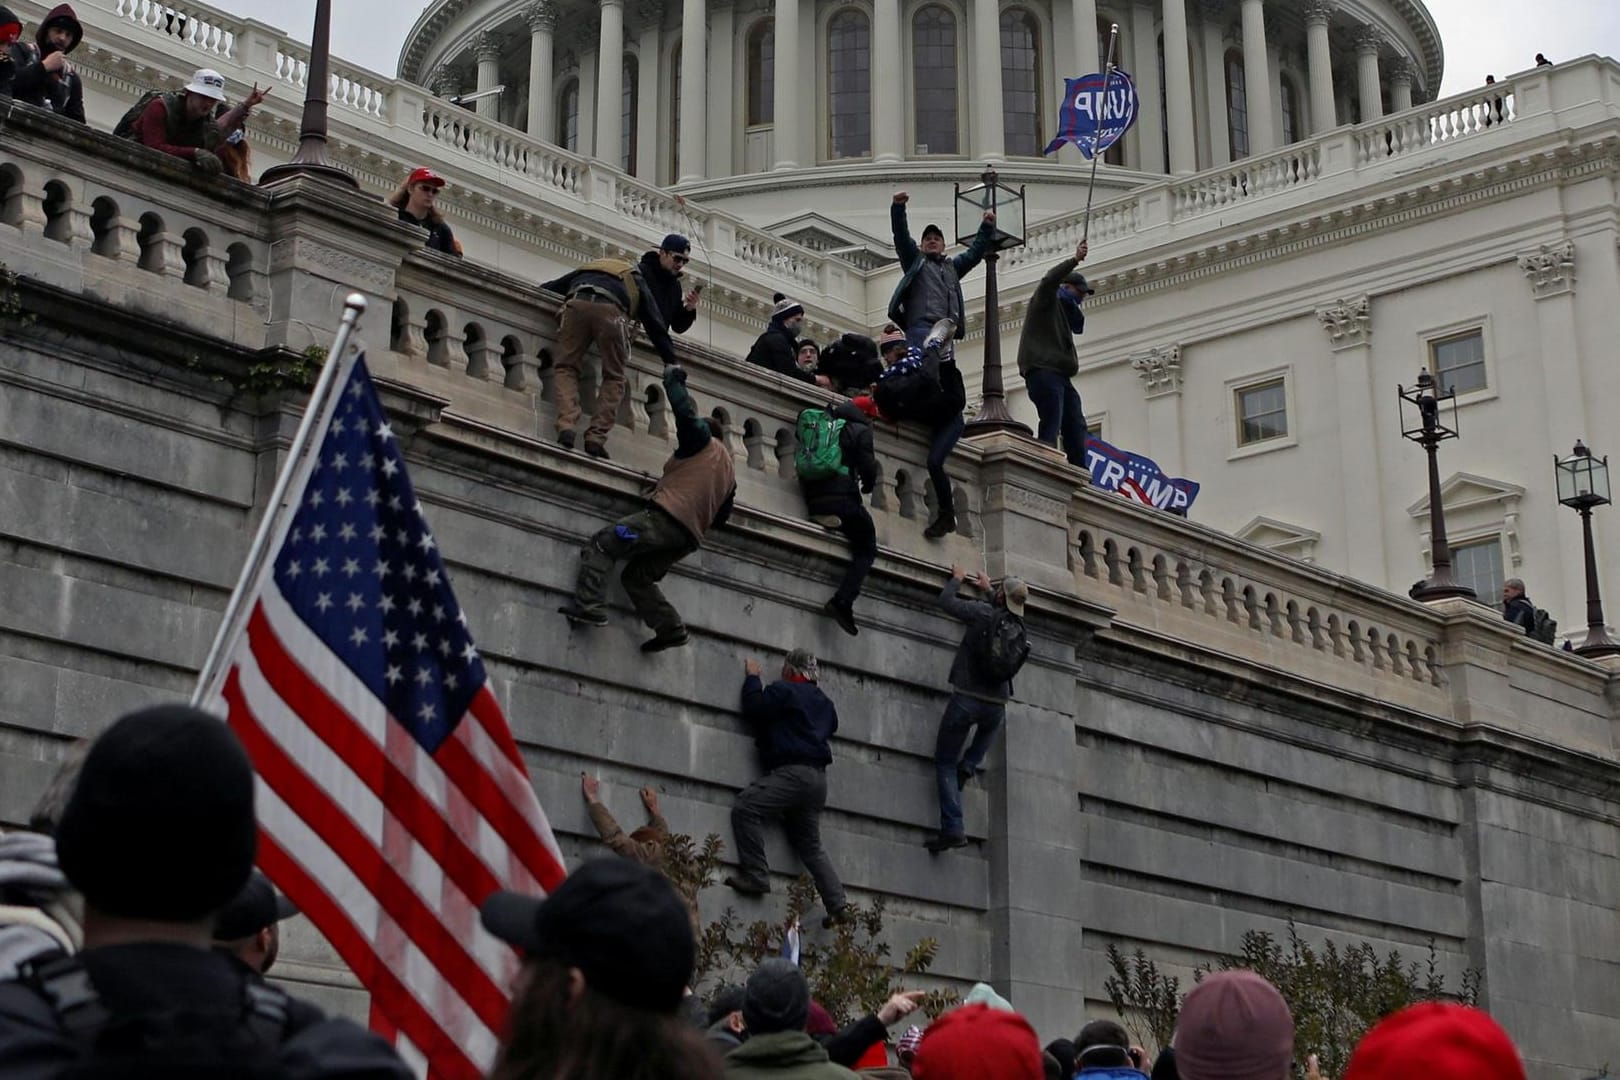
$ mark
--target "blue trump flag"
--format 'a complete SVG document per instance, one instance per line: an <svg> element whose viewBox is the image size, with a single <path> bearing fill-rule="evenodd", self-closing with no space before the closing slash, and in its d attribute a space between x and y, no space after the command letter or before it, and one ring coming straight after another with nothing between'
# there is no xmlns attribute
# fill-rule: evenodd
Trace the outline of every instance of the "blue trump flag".
<svg viewBox="0 0 1620 1080"><path fill-rule="evenodd" d="M1154 461L1141 455L1118 448L1094 436L1086 438L1086 457L1094 488L1108 492L1120 492L1142 496L1136 501L1144 501L1160 509L1185 514L1200 491L1200 484L1186 479L1167 476Z"/></svg>
<svg viewBox="0 0 1620 1080"><path fill-rule="evenodd" d="M1107 75L1107 92L1104 93L1104 74L1096 73L1066 80L1064 103L1060 112L1058 134L1042 153L1051 154L1067 142L1073 142L1088 160L1111 147L1135 122L1139 108L1138 94L1128 74L1116 68Z"/></svg>

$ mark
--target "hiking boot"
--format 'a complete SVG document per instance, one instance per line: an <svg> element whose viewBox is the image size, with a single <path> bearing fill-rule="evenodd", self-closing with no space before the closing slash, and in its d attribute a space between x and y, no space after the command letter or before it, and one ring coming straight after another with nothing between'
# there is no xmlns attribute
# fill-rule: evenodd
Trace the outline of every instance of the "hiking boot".
<svg viewBox="0 0 1620 1080"><path fill-rule="evenodd" d="M609 619L605 612L584 608L571 601L559 607L558 611L566 616L571 625L581 625L601 627L608 625Z"/></svg>
<svg viewBox="0 0 1620 1080"><path fill-rule="evenodd" d="M831 599L823 605L823 610L832 617L844 632L852 636L858 635L859 629L853 615L852 606L841 605L836 599Z"/></svg>
<svg viewBox="0 0 1620 1080"><path fill-rule="evenodd" d="M586 440L583 445L585 453L590 457L602 460L610 460L609 455L605 447L605 442Z"/></svg>
<svg viewBox="0 0 1620 1080"><path fill-rule="evenodd" d="M686 645L689 640L689 635L685 628L681 628L671 633L660 633L640 646L641 652L650 654Z"/></svg>
<svg viewBox="0 0 1620 1080"><path fill-rule="evenodd" d="M974 771L967 766L959 764L956 771L959 791L965 789L969 781L976 775Z"/></svg>
<svg viewBox="0 0 1620 1080"><path fill-rule="evenodd" d="M924 845L930 853L937 854L955 848L967 847L967 840L964 834L940 833L929 838Z"/></svg>
<svg viewBox="0 0 1620 1080"><path fill-rule="evenodd" d="M576 442L576 432L571 429L559 431L557 438L557 442L565 449L570 450L574 449Z"/></svg>
<svg viewBox="0 0 1620 1080"><path fill-rule="evenodd" d="M954 320L946 317L936 322L931 328L923 344L923 351L941 348L953 339L957 328Z"/></svg>
<svg viewBox="0 0 1620 1080"><path fill-rule="evenodd" d="M957 521L954 511L943 511L925 529L923 535L929 539L940 539L954 532L957 526Z"/></svg>
<svg viewBox="0 0 1620 1080"><path fill-rule="evenodd" d="M823 920L822 924L824 929L831 929L836 926L849 924L854 921L854 913L850 904L846 903L838 908L830 911Z"/></svg>
<svg viewBox="0 0 1620 1080"><path fill-rule="evenodd" d="M738 873L726 877L724 883L733 890L743 895L750 896L763 896L769 894L771 890L768 881L753 877L749 875Z"/></svg>

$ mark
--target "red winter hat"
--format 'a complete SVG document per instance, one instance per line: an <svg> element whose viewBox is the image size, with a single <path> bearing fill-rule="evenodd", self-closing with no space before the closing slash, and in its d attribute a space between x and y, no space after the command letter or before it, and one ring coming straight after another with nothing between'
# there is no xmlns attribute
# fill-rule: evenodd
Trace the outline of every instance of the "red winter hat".
<svg viewBox="0 0 1620 1080"><path fill-rule="evenodd" d="M927 1028L912 1060L911 1069L913 1080L1044 1080L1045 1070L1041 1049L1034 1031L1021 1015L980 1004L962 1006L945 1014Z"/></svg>
<svg viewBox="0 0 1620 1080"><path fill-rule="evenodd" d="M1286 1080L1293 1057L1294 1024L1290 1011L1277 989L1257 973L1247 970L1220 971L1207 976L1187 995L1179 1014L1174 1041L1179 1075L1186 1080Z"/></svg>
<svg viewBox="0 0 1620 1080"><path fill-rule="evenodd" d="M850 403L870 418L877 420L880 416L880 410L872 395L860 395L850 399Z"/></svg>
<svg viewBox="0 0 1620 1080"><path fill-rule="evenodd" d="M1480 1010L1454 1004L1433 1002L1410 1006L1383 1019L1366 1034L1353 1052L1343 1080L1526 1080L1525 1069L1509 1036L1490 1016Z"/></svg>
<svg viewBox="0 0 1620 1080"><path fill-rule="evenodd" d="M447 181L426 167L419 167L412 171L407 180L407 187L420 183L427 183L436 188L441 188L445 186Z"/></svg>
<svg viewBox="0 0 1620 1080"><path fill-rule="evenodd" d="M838 1026L829 1013L819 1002L812 1000L810 1004L805 1029L806 1033L812 1036L823 1035L832 1035L838 1032Z"/></svg>

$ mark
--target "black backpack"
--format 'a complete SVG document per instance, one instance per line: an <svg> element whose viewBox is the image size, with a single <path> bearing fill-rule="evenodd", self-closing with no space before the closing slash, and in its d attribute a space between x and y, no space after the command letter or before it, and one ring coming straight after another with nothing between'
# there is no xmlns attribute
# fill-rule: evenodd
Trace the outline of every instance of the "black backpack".
<svg viewBox="0 0 1620 1080"><path fill-rule="evenodd" d="M1009 681L1016 675L1028 658L1030 651L1025 625L1020 617L999 606L993 616L976 625L972 642L971 655L978 672L988 680L1000 683Z"/></svg>
<svg viewBox="0 0 1620 1080"><path fill-rule="evenodd" d="M894 420L929 420L943 398L938 359L911 348L905 357L890 366L879 375L874 393L874 400L884 416Z"/></svg>
<svg viewBox="0 0 1620 1080"><path fill-rule="evenodd" d="M1533 623L1528 636L1536 640L1552 646L1555 642L1558 624L1545 609L1535 608Z"/></svg>
<svg viewBox="0 0 1620 1080"><path fill-rule="evenodd" d="M163 97L166 91L158 90L149 90L144 92L134 105L123 115L115 125L112 132L117 137L132 139L136 138L135 127L144 111L153 100Z"/></svg>

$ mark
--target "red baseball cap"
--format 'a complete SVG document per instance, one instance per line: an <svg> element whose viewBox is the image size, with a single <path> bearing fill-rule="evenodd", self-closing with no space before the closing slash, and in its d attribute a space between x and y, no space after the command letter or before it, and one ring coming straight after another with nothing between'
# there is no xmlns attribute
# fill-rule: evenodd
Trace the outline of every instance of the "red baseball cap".
<svg viewBox="0 0 1620 1080"><path fill-rule="evenodd" d="M1343 1080L1495 1080L1526 1080L1526 1071L1508 1034L1488 1015L1480 1010L1455 1004L1432 1002L1412 1006L1390 1015L1373 1027L1355 1048Z"/></svg>
<svg viewBox="0 0 1620 1080"><path fill-rule="evenodd" d="M911 1070L914 1080L1044 1080L1045 1072L1041 1049L1034 1031L1023 1017L1015 1013L976 1004L959 1007L945 1014L928 1027L913 1057Z"/></svg>
<svg viewBox="0 0 1620 1080"><path fill-rule="evenodd" d="M426 167L419 167L412 171L407 180L407 187L420 183L427 183L436 188L441 188L446 185L447 181Z"/></svg>

